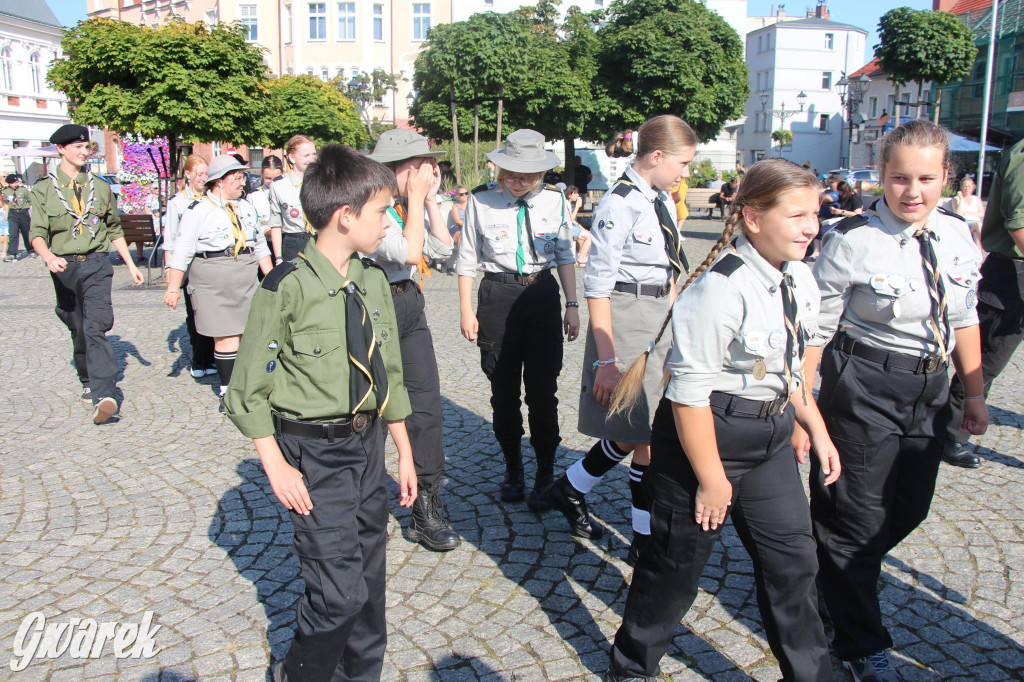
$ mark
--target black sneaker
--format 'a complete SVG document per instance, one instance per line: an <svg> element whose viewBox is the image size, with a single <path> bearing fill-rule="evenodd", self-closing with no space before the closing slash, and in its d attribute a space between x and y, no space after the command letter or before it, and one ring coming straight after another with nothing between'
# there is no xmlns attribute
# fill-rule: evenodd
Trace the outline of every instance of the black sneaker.
<svg viewBox="0 0 1024 682"><path fill-rule="evenodd" d="M218 412L223 414L226 410L225 405L225 401L224 396L220 396L219 401L219 403Z"/></svg>

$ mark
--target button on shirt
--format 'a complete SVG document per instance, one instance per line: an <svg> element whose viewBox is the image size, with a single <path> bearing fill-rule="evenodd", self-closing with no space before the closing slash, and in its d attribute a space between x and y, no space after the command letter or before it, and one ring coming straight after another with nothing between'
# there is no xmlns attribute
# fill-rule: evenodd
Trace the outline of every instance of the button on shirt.
<svg viewBox="0 0 1024 682"><path fill-rule="evenodd" d="M234 228L224 203L208 194L200 201L196 202L187 210L182 218L169 263L169 267L186 272L194 256L198 253L221 251L235 247ZM269 249L263 236L257 225L255 209L245 201L232 202L238 215L240 225L245 233L247 247L253 248L258 260L270 255Z"/></svg>
<svg viewBox="0 0 1024 682"><path fill-rule="evenodd" d="M172 253L175 240L180 229L181 220L190 205L195 201L201 200L203 195L196 196L190 190L185 190L178 193L168 201L162 247L166 253Z"/></svg>
<svg viewBox="0 0 1024 682"><path fill-rule="evenodd" d="M810 269L802 262L785 262L781 272L768 263L742 235L735 242L735 253L745 263L727 276L710 268L678 297L673 307L672 320L674 343L666 363L671 376L665 396L674 402L691 407L707 407L712 390L752 400L769 401L786 394L785 363L787 335L781 287L784 273L792 276L796 301L805 338L814 333L819 309L819 293ZM803 380L803 370L795 355L798 344L794 343L794 387ZM754 368L760 359L765 363L766 375L760 380L754 376ZM727 248L718 260L730 253Z"/></svg>
<svg viewBox="0 0 1024 682"><path fill-rule="evenodd" d="M285 175L280 177L271 183L269 194L269 216L268 223L269 227L281 227L284 233L306 233L306 221L300 202L300 190L302 179L293 170Z"/></svg>
<svg viewBox="0 0 1024 682"><path fill-rule="evenodd" d="M417 279L417 265L407 265L408 247L408 241L405 236L403 226L389 210L388 215L388 226L383 240L375 253L364 255L375 261L384 270L390 283ZM453 249L452 245L445 246L430 233L429 220L424 215L424 222L426 231L423 251L430 258L446 258L451 255Z"/></svg>
<svg viewBox="0 0 1024 682"><path fill-rule="evenodd" d="M925 277L921 250L912 225L895 216L881 198L865 215L869 223L846 231L832 230L826 235L813 271L821 289L821 312L817 332L810 345L824 345L839 330L871 347L918 356L937 356L940 352L931 323L932 303ZM933 232L932 243L944 281L950 327L954 329L978 324L976 301L980 256L964 221L935 210L928 217L925 227ZM951 333L947 346L948 352L953 349L956 340Z"/></svg>
<svg viewBox="0 0 1024 682"><path fill-rule="evenodd" d="M76 220L61 201L57 191L62 194L68 207L73 207L75 197L71 179L58 168L55 172L60 189L55 189L50 177L44 177L34 185L30 193L31 217L29 240L42 237L55 255L76 255L109 251L113 239L124 238L117 206L109 185L99 177L92 177L94 195L91 209L82 224L80 231L73 230ZM83 205L88 203L88 192L89 176L84 172L80 172L75 179L81 188Z"/></svg>
<svg viewBox="0 0 1024 682"><path fill-rule="evenodd" d="M670 281L671 267L665 248L664 236L656 213L655 201L663 202L670 215L676 215L670 195L653 188L630 167L624 173L637 187L626 196L620 196L610 191L603 196L594 214L590 233L592 246L584 276L584 298L608 298L616 282L629 282L662 286Z"/></svg>
<svg viewBox="0 0 1024 682"><path fill-rule="evenodd" d="M255 438L273 435L272 410L290 419L306 421L334 421L351 414L348 386L351 364L346 343L345 279L312 242L296 262L297 269L282 279L275 292L261 286L253 297L248 320L238 353L232 380L225 400L227 416L246 437ZM390 291L385 276L377 269L355 258L350 261L347 279L366 292L363 299L371 321L388 377L389 397L382 416L387 420L405 419L412 411L404 383L397 322ZM372 393L361 409L376 410L376 397Z"/></svg>
<svg viewBox="0 0 1024 682"><path fill-rule="evenodd" d="M457 275L474 277L479 266L484 272L517 273L518 221L518 197L492 182L487 189L474 191L468 201L456 269ZM522 274L527 275L575 262L572 246L569 218L564 196L558 188L542 186L539 190L525 194L534 240L534 250L530 248L525 220L522 230L522 252L525 259Z"/></svg>

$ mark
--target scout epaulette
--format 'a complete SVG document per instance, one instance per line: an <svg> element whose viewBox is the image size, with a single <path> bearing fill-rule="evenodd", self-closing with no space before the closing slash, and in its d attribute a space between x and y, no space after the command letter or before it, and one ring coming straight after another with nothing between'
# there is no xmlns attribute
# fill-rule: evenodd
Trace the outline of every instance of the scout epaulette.
<svg viewBox="0 0 1024 682"><path fill-rule="evenodd" d="M960 220L966 223L966 219L962 216L944 207L938 206L938 211L943 214Z"/></svg>
<svg viewBox="0 0 1024 682"><path fill-rule="evenodd" d="M743 259L737 255L732 253L728 253L710 268L710 271L720 274L726 277L730 276L744 264Z"/></svg>
<svg viewBox="0 0 1024 682"><path fill-rule="evenodd" d="M498 186L496 182L490 182L478 186L472 189L470 193L475 194L488 190L497 188Z"/></svg>
<svg viewBox="0 0 1024 682"><path fill-rule="evenodd" d="M264 278L262 282L262 288L276 292L282 280L298 268L293 261L286 261L274 267Z"/></svg>
<svg viewBox="0 0 1024 682"><path fill-rule="evenodd" d="M548 184L546 183L542 185L542 189L553 191L560 192L563 190L561 190L556 186L552 184Z"/></svg>
<svg viewBox="0 0 1024 682"><path fill-rule="evenodd" d="M624 198L629 196L629 195L636 187L631 183L628 184L619 179L612 190L612 194L614 194Z"/></svg>
<svg viewBox="0 0 1024 682"><path fill-rule="evenodd" d="M202 200L198 199L193 201L188 205L187 210L191 209L200 204Z"/></svg>
<svg viewBox="0 0 1024 682"><path fill-rule="evenodd" d="M284 179L285 177L285 175L283 174L276 177L272 180L272 182L276 182Z"/></svg>
<svg viewBox="0 0 1024 682"><path fill-rule="evenodd" d="M382 266L374 260L367 257L361 257L360 260L364 267L365 268L375 268L381 271L381 272L385 272Z"/></svg>
<svg viewBox="0 0 1024 682"><path fill-rule="evenodd" d="M855 228L868 224L869 220L868 216L861 214L847 217L835 225L832 230L841 234L845 234Z"/></svg>

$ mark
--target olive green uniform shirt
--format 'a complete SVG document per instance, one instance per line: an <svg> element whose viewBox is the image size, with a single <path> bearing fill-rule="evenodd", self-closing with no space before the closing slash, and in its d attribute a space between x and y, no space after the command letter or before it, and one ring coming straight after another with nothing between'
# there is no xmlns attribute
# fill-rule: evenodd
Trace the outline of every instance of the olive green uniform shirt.
<svg viewBox="0 0 1024 682"><path fill-rule="evenodd" d="M982 246L985 251L997 253L1012 258L1019 258L1024 256L1016 247L1010 232L1024 228L1024 139L1004 152L994 179L989 195L981 236Z"/></svg>
<svg viewBox="0 0 1024 682"><path fill-rule="evenodd" d="M84 254L109 251L112 239L123 238L120 218L110 186L102 179L94 176L92 180L94 194L91 208L77 235L72 231L76 220L60 200L50 178L45 177L36 182L31 191L31 213L30 242L37 237L42 237L51 251L57 256ZM75 194L69 177L58 168L55 174L68 207L73 207ZM82 171L75 178L81 188L83 206L88 204L88 174Z"/></svg>
<svg viewBox="0 0 1024 682"><path fill-rule="evenodd" d="M1 196L4 202L8 204L10 209L18 210L22 210L30 208L29 190L23 184L16 188L8 187L3 188Z"/></svg>
<svg viewBox="0 0 1024 682"><path fill-rule="evenodd" d="M363 300L372 324L388 377L389 398L382 415L387 421L404 419L412 412L404 382L397 323L388 282L383 271L354 257L349 264L348 279L342 276L312 242L294 263L297 269L282 278L270 274L254 296L225 401L227 416L246 437L259 438L274 435L273 411L289 419L317 422L335 421L351 414L349 399L349 374L351 366L346 342L345 283L350 280L364 293ZM372 393L362 409L377 410L377 399ZM284 263L277 268L292 268L292 263Z"/></svg>

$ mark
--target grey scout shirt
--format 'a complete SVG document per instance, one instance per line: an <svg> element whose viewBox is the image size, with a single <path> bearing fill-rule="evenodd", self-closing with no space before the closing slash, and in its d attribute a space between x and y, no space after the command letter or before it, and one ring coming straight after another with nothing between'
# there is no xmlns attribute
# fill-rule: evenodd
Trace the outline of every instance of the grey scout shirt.
<svg viewBox="0 0 1024 682"><path fill-rule="evenodd" d="M926 283L921 252L912 226L894 215L882 198L864 214L868 222L848 230L835 229L826 234L813 271L821 290L821 314L817 333L810 345L824 345L839 330L871 347L918 356L938 355L939 351L931 325L931 300ZM963 220L935 210L928 217L926 226L935 236L932 242L944 280L950 328L954 329L978 324L975 290L979 280L980 255ZM956 340L951 336L947 344L947 351L953 350Z"/></svg>
<svg viewBox="0 0 1024 682"><path fill-rule="evenodd" d="M496 183L489 183L486 187L474 190L468 202L456 269L458 276L475 277L478 267L485 272L517 273L516 253L518 244L517 197ZM525 221L522 230L524 265L522 274L527 275L575 262L572 246L568 212L563 192L554 186L542 185L540 189L524 194L531 221L537 259L529 247Z"/></svg>
<svg viewBox="0 0 1024 682"><path fill-rule="evenodd" d="M671 216L675 215L675 206L668 194L653 188L630 167L624 173L637 187L624 197L609 191L602 198L594 214L591 231L592 246L584 276L584 298L608 298L617 281L662 286L670 280L672 270L665 249L664 236L656 213L655 202L662 201Z"/></svg>
<svg viewBox="0 0 1024 682"><path fill-rule="evenodd" d="M408 280L417 281L417 265L407 265L408 241L404 234L404 229L393 213L388 211L388 225L382 242L374 254L363 254L377 263L384 271L390 284ZM447 258L453 252L453 245L446 246L431 235L429 221L425 214L424 219L425 230L424 253L431 258ZM434 200L432 195L428 200Z"/></svg>
<svg viewBox="0 0 1024 682"><path fill-rule="evenodd" d="M245 199L251 203L256 211L258 218L261 230L265 231L269 229L270 211L270 205L269 190L263 187L247 195Z"/></svg>
<svg viewBox="0 0 1024 682"><path fill-rule="evenodd" d="M711 391L717 391L752 400L769 401L785 394L785 356L787 340L781 285L785 273L792 276L800 323L806 338L815 333L819 311L819 292L809 266L799 261L784 262L781 272L765 260L742 234L735 242L735 253L744 263L729 274L714 271L714 264L680 295L673 306L672 319L674 344L669 353L667 362L670 378L666 393L668 400L690 407L709 406ZM793 375L795 388L804 379L794 343ZM758 380L754 374L754 365L762 359L766 370L765 378ZM727 248L718 257L716 264L733 251Z"/></svg>
<svg viewBox="0 0 1024 682"><path fill-rule="evenodd" d="M191 203L202 198L203 195L194 195L187 189L177 193L168 202L162 247L167 254L172 253L175 240L180 229L181 219Z"/></svg>
<svg viewBox="0 0 1024 682"><path fill-rule="evenodd" d="M268 223L269 227L281 227L284 233L306 233L306 220L300 203L300 190L302 182L302 178L296 175L294 171L289 171L287 174L280 176L272 182L269 195L270 210Z"/></svg>
<svg viewBox="0 0 1024 682"><path fill-rule="evenodd" d="M232 223L225 205L217 199L208 194L201 200L192 202L182 218L169 263L169 267L185 272L194 257L197 253L221 251L235 246L235 241ZM254 249L257 261L271 254L258 224L255 209L246 201L232 201L238 215L239 223L246 235L246 246Z"/></svg>

